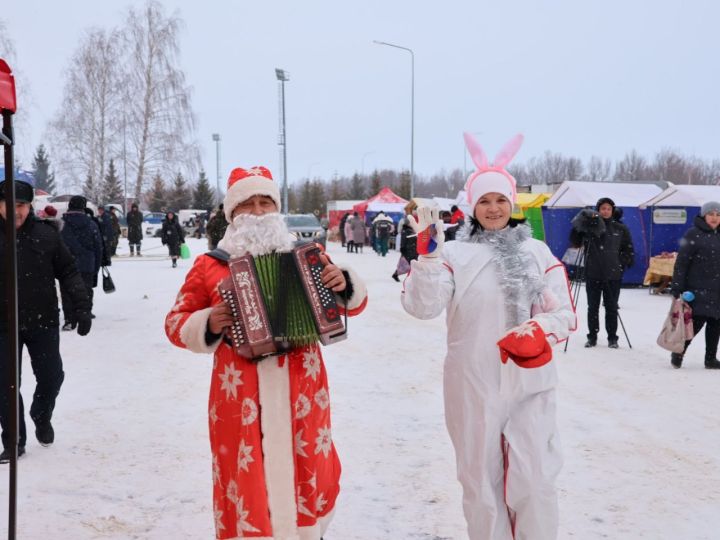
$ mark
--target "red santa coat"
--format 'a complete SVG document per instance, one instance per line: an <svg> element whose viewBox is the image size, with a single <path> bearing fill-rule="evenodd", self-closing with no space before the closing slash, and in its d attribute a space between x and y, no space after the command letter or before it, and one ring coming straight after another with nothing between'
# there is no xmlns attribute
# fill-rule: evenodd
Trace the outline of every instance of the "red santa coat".
<svg viewBox="0 0 720 540"><path fill-rule="evenodd" d="M317 345L292 350L288 354L267 358L257 363L240 356L222 339L208 346L205 341L205 332L211 307L221 302L216 285L229 274L228 264L205 255L197 258L165 322L166 333L173 344L200 353L215 353L209 398L209 428L211 447L216 539L253 538L269 540L317 540L322 536L330 520L339 491L340 463L332 441L327 376L320 349ZM357 275L348 270L353 292L347 303L348 316L358 314L364 309L367 299L366 289Z"/></svg>

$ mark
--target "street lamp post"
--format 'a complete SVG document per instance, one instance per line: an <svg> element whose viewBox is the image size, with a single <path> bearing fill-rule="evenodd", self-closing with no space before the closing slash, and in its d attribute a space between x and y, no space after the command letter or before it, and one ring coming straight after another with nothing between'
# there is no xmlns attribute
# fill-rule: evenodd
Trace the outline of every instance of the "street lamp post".
<svg viewBox="0 0 720 540"><path fill-rule="evenodd" d="M289 73L281 69L275 68L276 77L280 84L280 132L278 144L282 146L283 183L283 195L283 209L285 213L289 213L288 204L288 193L287 170L286 145L286 131L285 108L285 100L284 85L286 81L289 81Z"/></svg>
<svg viewBox="0 0 720 540"><path fill-rule="evenodd" d="M212 139L216 144L216 196L218 200L218 204L222 202L222 198L220 188L220 135L217 133L212 134Z"/></svg>
<svg viewBox="0 0 720 540"><path fill-rule="evenodd" d="M414 174L414 53L412 49L394 44L391 43L374 40L375 44L388 46L404 50L409 52L411 56L411 145L410 168L410 198L414 198L414 185L415 181Z"/></svg>

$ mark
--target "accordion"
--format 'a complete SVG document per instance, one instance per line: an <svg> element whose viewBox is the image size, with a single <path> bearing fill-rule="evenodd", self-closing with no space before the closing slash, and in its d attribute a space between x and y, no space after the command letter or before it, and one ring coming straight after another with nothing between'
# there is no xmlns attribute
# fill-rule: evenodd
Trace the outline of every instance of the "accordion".
<svg viewBox="0 0 720 540"><path fill-rule="evenodd" d="M248 254L228 260L230 275L217 286L221 296L231 309L233 320L228 336L238 354L251 359L256 359L319 342L326 345L345 339L347 335L338 309L333 291L323 286L321 278L322 266L319 247L312 242L295 248L289 252L275 253L254 257Z"/></svg>

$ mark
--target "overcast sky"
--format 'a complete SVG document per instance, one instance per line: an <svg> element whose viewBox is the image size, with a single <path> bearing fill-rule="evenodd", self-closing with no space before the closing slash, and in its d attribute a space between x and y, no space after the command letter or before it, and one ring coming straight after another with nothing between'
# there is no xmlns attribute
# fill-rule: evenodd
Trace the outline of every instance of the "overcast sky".
<svg viewBox="0 0 720 540"><path fill-rule="evenodd" d="M177 10L185 23L181 36L181 63L192 90L204 166L213 181L216 173L213 133L221 134L221 175L224 182L231 167L265 164L279 177L278 126L278 93L274 67L285 68L291 75L286 87L289 181L308 176L346 175L376 168L410 168L410 54L404 51L373 44L376 39L412 48L415 53L415 170L422 175L463 166L462 131L473 131L492 156L513 133L524 132L526 143L516 159L521 163L548 150L587 159L593 154L617 160L633 147L649 158L664 147L710 159L718 157L720 138L719 3L711 0L505 0L501 1L341 0L272 1L268 0L164 0L168 13ZM0 14L17 49L17 66L31 85L33 101L29 111L31 144L21 144L21 157L27 166L30 152L41 141L47 122L61 106L63 72L83 30L92 26L111 27L121 23L126 6L144 3L124 0L4 1Z"/></svg>

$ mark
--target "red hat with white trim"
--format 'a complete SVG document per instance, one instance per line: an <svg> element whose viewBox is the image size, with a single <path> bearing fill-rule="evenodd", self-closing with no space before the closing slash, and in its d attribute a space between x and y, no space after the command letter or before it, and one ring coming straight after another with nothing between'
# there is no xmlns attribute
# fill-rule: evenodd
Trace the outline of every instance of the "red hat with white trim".
<svg viewBox="0 0 720 540"><path fill-rule="evenodd" d="M228 181L227 191L223 201L224 205L223 209L228 222L232 222L232 213L236 206L241 203L256 195L263 195L272 198L276 205L279 211L281 207L281 200L279 188L273 179L270 171L266 168L262 166L256 166L249 169L236 168L231 171Z"/></svg>

